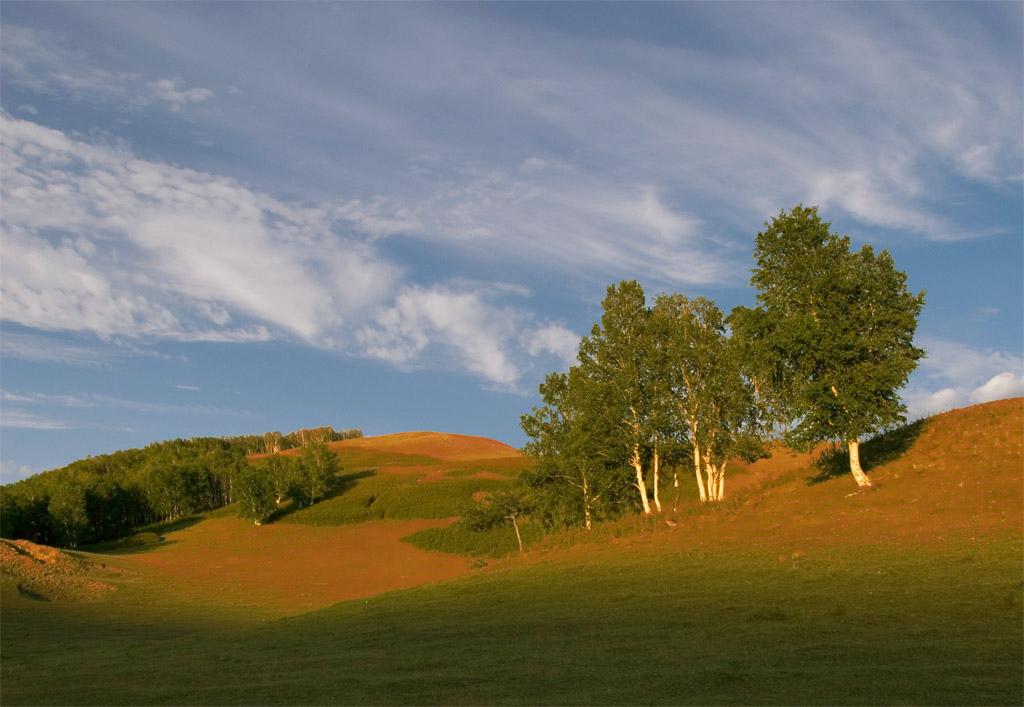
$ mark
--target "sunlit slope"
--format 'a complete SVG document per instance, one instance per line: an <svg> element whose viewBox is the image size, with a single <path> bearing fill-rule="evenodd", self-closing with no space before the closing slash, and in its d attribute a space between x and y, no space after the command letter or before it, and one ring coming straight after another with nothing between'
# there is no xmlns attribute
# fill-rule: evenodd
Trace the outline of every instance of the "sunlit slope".
<svg viewBox="0 0 1024 707"><path fill-rule="evenodd" d="M862 457L875 488L858 494L843 457L814 466L809 455L796 455L776 448L772 457L748 466L737 465L727 480L727 491L732 490L729 512L714 521L732 536L756 542L799 537L820 541L895 542L939 541L951 534L980 536L1006 529L1021 529L1024 517L1024 399L1015 398L955 410L908 425L862 445ZM698 524L710 522L707 516L693 519Z"/></svg>

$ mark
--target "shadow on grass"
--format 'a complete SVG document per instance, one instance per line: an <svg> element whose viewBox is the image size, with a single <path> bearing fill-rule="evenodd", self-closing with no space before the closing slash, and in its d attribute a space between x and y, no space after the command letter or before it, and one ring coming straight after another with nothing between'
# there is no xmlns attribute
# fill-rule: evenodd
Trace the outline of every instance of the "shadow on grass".
<svg viewBox="0 0 1024 707"><path fill-rule="evenodd" d="M930 419L925 418L880 434L862 443L860 449L861 463L865 472L899 459L911 448L919 437L927 430ZM812 466L818 473L807 480L808 485L818 484L850 473L849 456L848 451L843 447L835 445L825 449Z"/></svg>

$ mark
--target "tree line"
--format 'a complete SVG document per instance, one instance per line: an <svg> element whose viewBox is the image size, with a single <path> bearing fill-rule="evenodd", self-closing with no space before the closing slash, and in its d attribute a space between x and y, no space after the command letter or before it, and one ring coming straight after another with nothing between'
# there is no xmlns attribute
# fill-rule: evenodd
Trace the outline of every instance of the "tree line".
<svg viewBox="0 0 1024 707"><path fill-rule="evenodd" d="M870 245L851 252L849 237L835 234L814 208L801 205L770 220L756 239L751 283L757 290L756 307L737 307L727 315L711 299L674 293L658 295L650 305L640 284L629 280L608 287L601 318L579 344L577 363L566 372L550 373L539 387L542 403L519 421L530 441L523 450L536 464L525 474L517 501L506 497L491 516L495 522L517 517L529 510L545 524L584 525L629 511L660 512L665 469L671 469L673 487L679 489L681 468L691 467L702 503L721 501L725 495L725 467L730 458L763 456L765 438L780 431L789 447L804 451L823 441L841 442L848 450L851 473L860 488L872 484L858 462L860 438L905 421L906 409L897 394L925 352L912 344L925 293L911 294L888 251L875 254Z"/></svg>
<svg viewBox="0 0 1024 707"><path fill-rule="evenodd" d="M180 518L240 501L240 516L254 518L250 500L253 474L269 478L269 461L258 462L259 470L247 462L258 435L215 438L205 437L157 442L140 449L123 450L76 461L64 467L36 474L26 479L0 487L0 537L28 540L42 544L70 547L115 539L134 527ZM330 426L287 433L269 433L281 445L292 443L303 449L299 459L274 456L286 470L276 476L289 479L280 496L275 494L274 501L290 496L303 506L322 498L329 478L337 469L336 456L327 449L327 442L363 436L359 429L336 432Z"/></svg>

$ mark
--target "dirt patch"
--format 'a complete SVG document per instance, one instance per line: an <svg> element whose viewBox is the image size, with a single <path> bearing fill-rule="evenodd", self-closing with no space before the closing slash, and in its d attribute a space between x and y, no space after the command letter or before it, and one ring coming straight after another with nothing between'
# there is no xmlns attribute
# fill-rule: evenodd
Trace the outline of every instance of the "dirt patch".
<svg viewBox="0 0 1024 707"><path fill-rule="evenodd" d="M296 614L350 600L453 577L468 571L470 561L462 557L421 550L399 540L422 529L447 525L452 520L378 521L338 527L315 527L285 524L273 524L257 527L250 522L231 517L212 519L166 535L166 542L150 551L130 557L132 563L147 574L158 575L192 593L241 606L268 607L286 614Z"/></svg>
<svg viewBox="0 0 1024 707"><path fill-rule="evenodd" d="M101 581L90 575L98 568L92 561L56 548L40 545L24 540L12 540L0 539L0 569L4 581L15 584L20 595L26 598L43 601L76 601L96 599L116 588L111 585ZM98 569L108 569L102 566Z"/></svg>

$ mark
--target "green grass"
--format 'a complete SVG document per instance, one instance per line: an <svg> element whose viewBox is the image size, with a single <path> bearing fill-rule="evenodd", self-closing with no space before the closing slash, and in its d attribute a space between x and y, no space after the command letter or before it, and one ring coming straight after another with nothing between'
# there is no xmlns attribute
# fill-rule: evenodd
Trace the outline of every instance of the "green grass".
<svg viewBox="0 0 1024 707"><path fill-rule="evenodd" d="M219 620L212 607L198 607L184 618L135 605L133 614L118 616L113 606L91 613L51 605L48 612L4 601L2 704L1020 704L1024 686L1020 573L1022 549L1018 532L980 542L965 541L928 549L873 545L814 548L655 549L646 545L586 546L566 555L474 573L462 579L349 602L300 617L247 627Z"/></svg>
<svg viewBox="0 0 1024 707"><path fill-rule="evenodd" d="M476 492L490 492L508 485L509 481L502 479L457 478L419 483L419 475L380 474L369 476L358 473L340 477L345 489L336 495L306 508L289 513L274 521L319 526L332 526L384 519L441 519L457 516Z"/></svg>

